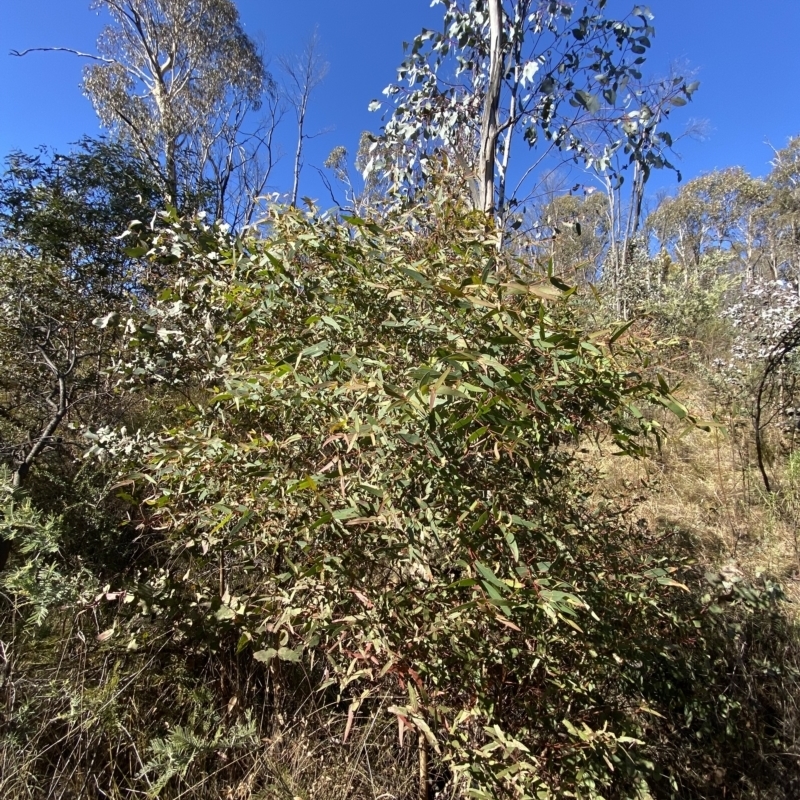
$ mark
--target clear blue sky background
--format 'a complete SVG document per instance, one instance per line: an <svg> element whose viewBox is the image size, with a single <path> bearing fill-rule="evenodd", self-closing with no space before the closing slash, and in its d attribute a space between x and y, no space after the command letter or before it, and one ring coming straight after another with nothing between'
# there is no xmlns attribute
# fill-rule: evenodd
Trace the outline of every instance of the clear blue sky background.
<svg viewBox="0 0 800 800"><path fill-rule="evenodd" d="M705 141L681 141L681 168L686 179L715 168L738 164L759 176L769 171L770 143L778 147L800 131L800 0L649 0L658 31L646 70L661 74L676 60L688 62L697 72L702 85L694 103L676 114L671 129L677 130L692 117L709 122ZM429 0L287 0L239 0L238 4L248 32L262 41L271 57L297 52L317 24L331 72L314 99L309 130L333 129L310 144L307 163L320 166L332 148L341 143L354 152L361 130L378 128L380 116L367 112L367 106L393 78L402 57L402 42L410 40L423 26L434 27L441 18L441 7L430 8ZM41 143L63 149L82 135L100 133L92 108L80 90L81 61L67 54L32 54L21 60L8 55L9 50L44 45L63 45L91 51L103 20L89 9L89 0L2 0L0 20L0 157L17 147L28 151ZM300 192L320 196L321 188L312 169L306 170ZM609 13L625 13L633 4L633 0L610 0ZM657 177L652 188L674 188L675 180L665 175ZM287 129L285 169L291 144ZM277 178L285 190L289 179L279 174ZM526 158L521 149L516 158Z"/></svg>

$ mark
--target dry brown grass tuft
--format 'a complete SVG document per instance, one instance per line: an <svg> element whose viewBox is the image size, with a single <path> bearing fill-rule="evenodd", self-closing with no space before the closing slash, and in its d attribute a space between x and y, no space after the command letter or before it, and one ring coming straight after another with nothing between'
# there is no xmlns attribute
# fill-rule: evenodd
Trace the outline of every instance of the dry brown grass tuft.
<svg viewBox="0 0 800 800"><path fill-rule="evenodd" d="M727 416L708 399L713 396L708 386L685 386L680 400L700 419L719 419L722 426L708 432L680 424L663 414L659 419L672 433L660 451L642 460L618 459L603 453L598 463L604 476L600 491L634 500L636 513L664 537L688 537L698 562L710 568L741 573L750 580L765 576L781 582L792 605L792 614L800 617L800 449L795 449L795 442L775 432L772 437L771 473L777 479L778 491L767 494L756 465L752 423L748 419Z"/></svg>
<svg viewBox="0 0 800 800"><path fill-rule="evenodd" d="M138 658L133 654L124 664L88 640L57 652L57 643L41 641L14 654L12 646L0 654L15 661L0 682L0 692L6 702L0 709L0 723L14 721L0 729L0 797L16 800L64 800L81 797L129 800L134 797L176 800L325 800L342 797L357 800L406 800L418 794L417 745L411 734L400 747L396 719L379 700L348 722L347 705L323 693L308 693L300 669L268 691L235 663L213 658L195 675L176 659ZM442 800L452 796L452 787L443 786Z"/></svg>

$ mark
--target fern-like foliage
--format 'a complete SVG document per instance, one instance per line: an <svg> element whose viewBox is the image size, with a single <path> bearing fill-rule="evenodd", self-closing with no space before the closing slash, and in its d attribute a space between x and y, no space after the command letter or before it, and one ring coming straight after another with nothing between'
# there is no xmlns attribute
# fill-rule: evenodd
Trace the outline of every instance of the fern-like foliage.
<svg viewBox="0 0 800 800"><path fill-rule="evenodd" d="M36 508L30 499L15 491L6 475L0 475L0 539L14 541L19 558L10 570L0 577L0 587L24 619L25 628L30 631L42 627L52 609L87 599L96 592L95 581L87 570L75 564L66 570L60 547L63 533L61 518L52 515L44 514Z"/></svg>

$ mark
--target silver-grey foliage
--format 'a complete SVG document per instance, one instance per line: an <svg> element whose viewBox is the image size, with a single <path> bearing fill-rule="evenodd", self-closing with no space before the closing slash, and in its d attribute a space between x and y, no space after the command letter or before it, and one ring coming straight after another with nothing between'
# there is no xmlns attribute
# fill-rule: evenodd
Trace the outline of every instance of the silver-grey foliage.
<svg viewBox="0 0 800 800"><path fill-rule="evenodd" d="M434 0L445 7L442 30L423 30L408 47L396 81L384 91L390 102L383 137L403 148L400 157L386 161L376 143L367 171L381 170L389 173L399 194L409 194L428 171L436 153L445 153L449 163L458 165L472 196L473 205L506 221L510 210L529 200L545 159L578 163L581 167L605 175L638 165L638 181L644 181L652 168L671 167L666 158L672 139L658 128L672 105L684 105L698 86L681 79L674 83L660 108L651 108L649 91L643 91L641 68L653 36L652 15L646 7L636 6L629 15L616 19L606 15L606 0L593 0L583 3L547 0ZM524 144L530 155L511 169L512 152Z"/></svg>
<svg viewBox="0 0 800 800"><path fill-rule="evenodd" d="M249 202L263 190L266 178L264 164L259 164L259 151L267 151L266 168L271 167L271 123L260 133L245 134L245 126L251 122L251 112L260 109L267 98L270 123L276 122L277 108L271 100L272 83L256 44L244 31L233 0L96 0L93 7L107 11L112 20L98 39L99 57L85 68L84 87L103 124L131 141L157 174L168 202L187 205L200 195L210 196L213 211L220 217L232 212L225 204L231 196L249 195ZM233 214L247 217L247 211L238 206Z"/></svg>

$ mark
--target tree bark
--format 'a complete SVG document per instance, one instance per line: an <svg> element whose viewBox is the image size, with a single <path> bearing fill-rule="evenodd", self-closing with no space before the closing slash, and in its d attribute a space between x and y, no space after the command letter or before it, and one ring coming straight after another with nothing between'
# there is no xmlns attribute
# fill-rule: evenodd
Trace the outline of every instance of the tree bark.
<svg viewBox="0 0 800 800"><path fill-rule="evenodd" d="M490 24L490 58L489 73L484 102L480 138L480 146L478 158L478 174L481 209L489 215L495 212L495 162L498 137L498 114L502 87L503 67L502 36L502 21L503 17L502 0L488 0Z"/></svg>
<svg viewBox="0 0 800 800"><path fill-rule="evenodd" d="M298 111L298 135L294 161L293 174L293 184L291 192L291 206L296 208L299 189L300 174L302 169L302 157L305 134L304 130L305 126L305 120L308 98L308 93L305 87L303 93Z"/></svg>
<svg viewBox="0 0 800 800"><path fill-rule="evenodd" d="M175 143L173 139L168 139L165 148L165 172L166 176L165 195L164 199L167 204L177 208L179 203L178 192L177 158L176 153Z"/></svg>

